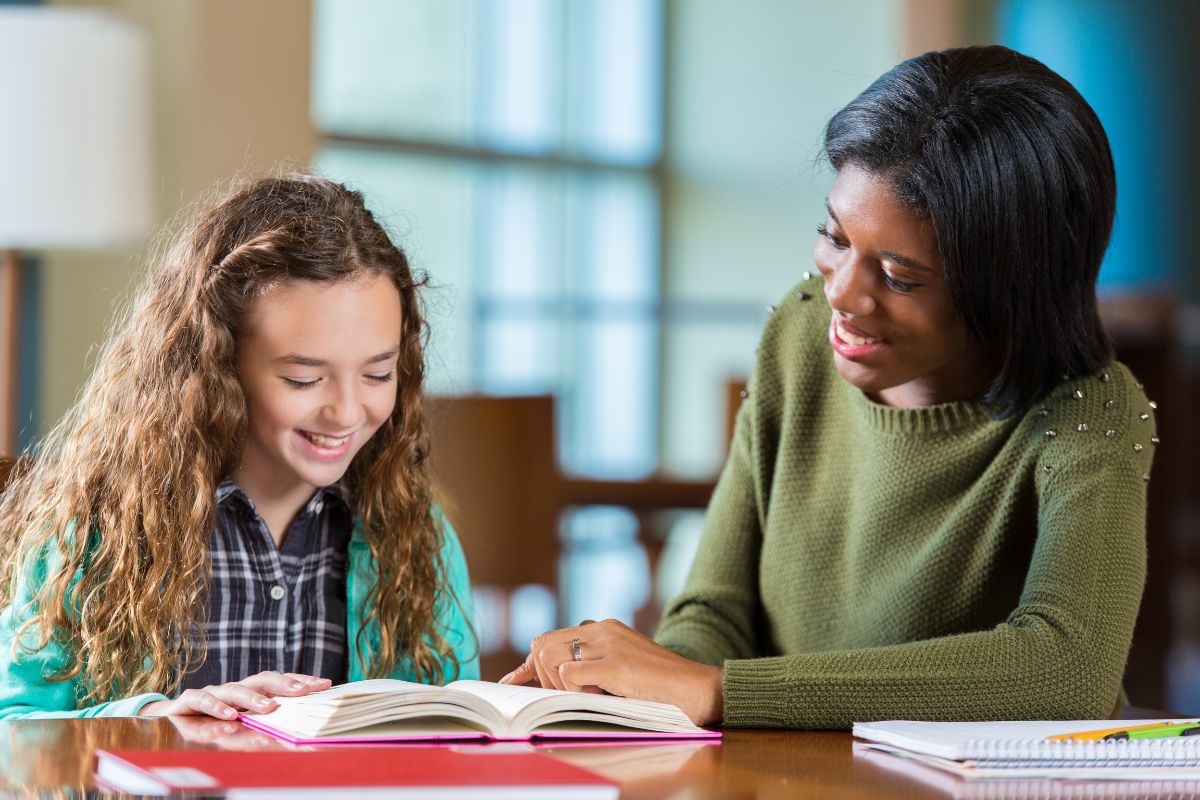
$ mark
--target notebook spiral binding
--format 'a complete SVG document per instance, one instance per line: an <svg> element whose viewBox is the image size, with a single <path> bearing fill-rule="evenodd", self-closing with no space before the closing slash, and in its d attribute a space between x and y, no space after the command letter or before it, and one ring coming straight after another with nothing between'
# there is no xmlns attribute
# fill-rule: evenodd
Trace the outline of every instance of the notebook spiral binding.
<svg viewBox="0 0 1200 800"><path fill-rule="evenodd" d="M1015 766L1038 767L1084 766L1089 767L1135 767L1200 766L1200 741L1191 737L1172 737L1162 739L1097 741L1075 742L1071 741L1049 742L1042 740L1004 741L970 740L964 744L965 759L980 766L999 767Z"/></svg>

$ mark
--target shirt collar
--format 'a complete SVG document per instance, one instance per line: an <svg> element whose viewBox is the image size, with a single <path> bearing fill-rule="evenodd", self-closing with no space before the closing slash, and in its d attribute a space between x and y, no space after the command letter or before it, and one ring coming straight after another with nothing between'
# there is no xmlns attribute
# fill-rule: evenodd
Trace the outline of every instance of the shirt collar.
<svg viewBox="0 0 1200 800"><path fill-rule="evenodd" d="M346 489L339 483L318 488L307 502L301 514L308 512L321 513L324 503L331 500L339 504L347 511L353 511ZM254 503L249 497L234 481L230 475L221 481L216 490L214 499L217 506L221 506L228 501L241 503L252 512L257 513Z"/></svg>

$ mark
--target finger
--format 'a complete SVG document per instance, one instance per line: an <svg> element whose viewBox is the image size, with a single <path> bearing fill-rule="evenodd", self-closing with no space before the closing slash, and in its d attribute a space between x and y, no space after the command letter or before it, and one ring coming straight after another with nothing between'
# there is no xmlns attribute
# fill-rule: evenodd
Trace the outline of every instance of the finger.
<svg viewBox="0 0 1200 800"><path fill-rule="evenodd" d="M560 666L559 671L564 684L571 687L570 691L595 691L624 695L615 684L612 666L603 660L585 660L577 662L566 662Z"/></svg>
<svg viewBox="0 0 1200 800"><path fill-rule="evenodd" d="M290 678L307 686L311 687L313 691L319 691L323 689L328 688L332 685L331 679L312 675L297 673L292 673L284 673L285 677Z"/></svg>
<svg viewBox="0 0 1200 800"><path fill-rule="evenodd" d="M207 687L206 691L229 706L257 713L263 713L275 710L278 705L271 697L239 682Z"/></svg>
<svg viewBox="0 0 1200 800"><path fill-rule="evenodd" d="M237 682L267 696L300 696L309 694L314 688L301 680L289 674L274 672L262 672ZM312 676L299 676L303 678Z"/></svg>
<svg viewBox="0 0 1200 800"><path fill-rule="evenodd" d="M535 654L536 659L535 663L544 687L563 690L564 686L558 672L559 665L567 659L566 654L570 653L570 644L556 636L548 638L537 650Z"/></svg>
<svg viewBox="0 0 1200 800"><path fill-rule="evenodd" d="M179 709L171 713L196 714L206 715L220 719L236 719L237 711L212 693L205 690L189 689L182 693L178 699Z"/></svg>
<svg viewBox="0 0 1200 800"><path fill-rule="evenodd" d="M500 679L499 683L503 684L520 685L527 684L537 676L534 671L527 663L523 663Z"/></svg>
<svg viewBox="0 0 1200 800"><path fill-rule="evenodd" d="M530 657L530 663L536 675L539 685L543 688L555 688L553 681L550 678L545 665L539 654L535 652L531 652Z"/></svg>

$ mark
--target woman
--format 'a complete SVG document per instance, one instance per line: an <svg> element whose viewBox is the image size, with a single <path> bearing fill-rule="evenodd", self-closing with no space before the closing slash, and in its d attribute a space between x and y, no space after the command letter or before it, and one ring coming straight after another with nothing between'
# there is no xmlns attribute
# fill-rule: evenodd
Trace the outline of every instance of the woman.
<svg viewBox="0 0 1200 800"><path fill-rule="evenodd" d="M807 273L770 319L729 458L711 503L700 548L683 593L668 608L654 643L613 620L550 632L534 640L529 658L504 681L611 693L678 704L699 724L839 729L867 719L1093 718L1108 715L1116 702L1145 576L1145 497L1154 439L1153 407L1126 368L1115 362L1096 310L1095 283L1115 213L1115 176L1106 136L1092 109L1066 81L1032 58L994 46L926 53L894 68L834 116L826 129L826 151L836 173L813 254L821 278Z"/></svg>

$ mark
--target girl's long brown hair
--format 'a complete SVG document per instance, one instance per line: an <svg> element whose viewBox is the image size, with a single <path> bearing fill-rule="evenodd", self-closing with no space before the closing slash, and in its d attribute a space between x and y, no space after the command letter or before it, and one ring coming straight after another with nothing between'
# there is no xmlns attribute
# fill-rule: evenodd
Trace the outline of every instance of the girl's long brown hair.
<svg viewBox="0 0 1200 800"><path fill-rule="evenodd" d="M371 675L386 675L407 657L422 680L443 682L443 662L458 670L454 651L435 624L435 605L449 601L440 555L444 534L432 516L427 437L422 411L424 325L416 280L405 257L365 207L361 195L331 181L303 174L259 180L233 193L190 225L166 252L109 339L79 400L49 435L0 499L0 526L5 546L0 571L0 602L11 604L35 561L48 558L44 584L32 587L32 604L13 646L34 653L53 641L65 649L67 661L54 680L81 679L80 701L85 704L150 690L173 694L205 649L201 623L210 575L207 545L215 522L214 489L236 464L247 426L244 396L235 372L235 348L250 304L272 286L295 281L340 282L367 274L388 275L401 293L403 316L395 410L353 461L343 481L353 497L377 571L364 619L378 624L379 640L367 663L362 631L348 631L352 649Z"/></svg>

